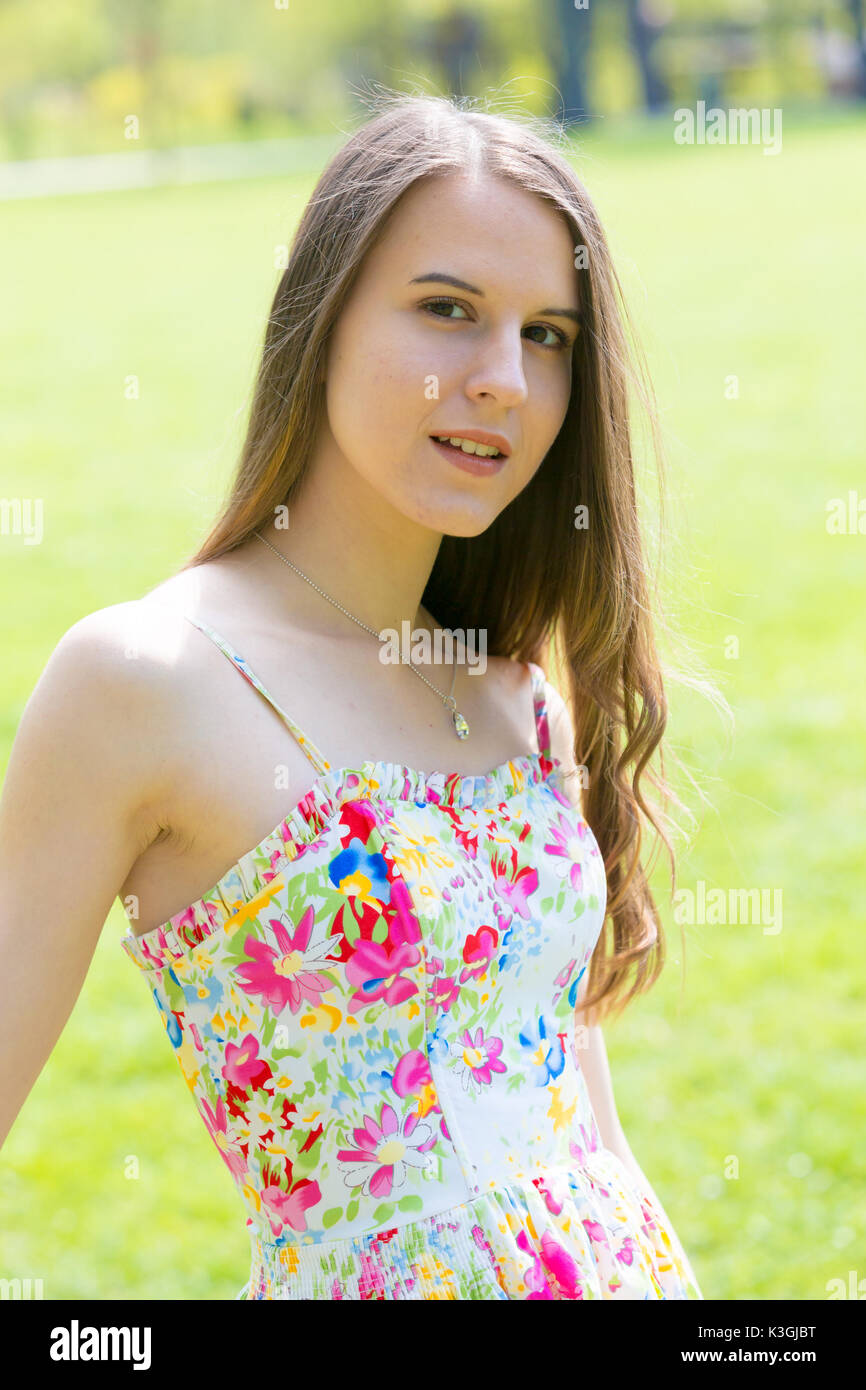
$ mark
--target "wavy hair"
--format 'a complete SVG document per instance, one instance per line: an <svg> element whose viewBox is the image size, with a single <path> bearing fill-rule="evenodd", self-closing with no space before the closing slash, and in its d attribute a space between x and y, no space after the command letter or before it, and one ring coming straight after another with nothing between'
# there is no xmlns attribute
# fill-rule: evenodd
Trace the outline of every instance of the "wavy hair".
<svg viewBox="0 0 866 1390"><path fill-rule="evenodd" d="M629 415L629 387L634 389L650 423L663 512L663 462L657 409L641 350L627 348L628 311L598 212L563 152L564 132L553 120L483 110L476 99L394 93L380 89L375 112L347 141L326 166L300 219L270 312L242 452L230 492L212 529L182 570L216 558L240 546L302 488L323 405L327 342L364 261L401 197L420 180L450 174L496 176L538 197L564 217L579 249L582 322L574 348L571 396L560 432L531 481L482 534L471 537L444 536L421 601L444 629L485 629L489 654L540 664L561 693L572 718L584 816L602 849L609 890L605 922L592 958L581 1008L591 1022L621 1008L656 981L665 960L665 937L641 855L647 824L668 850L673 891L677 868L664 805L669 800L686 809L667 781L662 743L669 710L653 626L664 621L656 584L651 605L649 569L639 519ZM729 715L729 706L709 676L693 662L675 673ZM645 798L644 780L660 794L662 805ZM587 528L576 529L577 508L586 507Z"/></svg>

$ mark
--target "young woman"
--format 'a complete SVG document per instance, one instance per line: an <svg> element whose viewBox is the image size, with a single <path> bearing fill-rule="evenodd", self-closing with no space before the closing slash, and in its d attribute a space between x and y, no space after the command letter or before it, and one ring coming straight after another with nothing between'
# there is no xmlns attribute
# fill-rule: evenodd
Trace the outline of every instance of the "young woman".
<svg viewBox="0 0 866 1390"><path fill-rule="evenodd" d="M702 1298L684 1249L626 1141L615 1107L599 1020L656 980L664 958L660 921L639 856L645 823L660 829L639 784L667 723L636 504L626 400L631 376L616 277L597 213L568 162L536 127L437 98L392 97L329 164L305 210L272 306L243 455L228 501L205 542L184 568L142 598L85 616L60 639L20 721L0 808L2 1140L70 1014L114 896L131 918L123 946L153 997L197 1109L237 1185L250 1231L253 1269L238 1298L583 1299Z"/></svg>

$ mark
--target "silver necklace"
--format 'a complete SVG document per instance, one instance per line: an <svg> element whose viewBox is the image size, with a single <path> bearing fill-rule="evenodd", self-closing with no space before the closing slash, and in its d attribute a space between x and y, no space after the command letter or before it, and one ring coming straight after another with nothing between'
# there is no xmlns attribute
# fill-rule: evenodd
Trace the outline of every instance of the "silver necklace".
<svg viewBox="0 0 866 1390"><path fill-rule="evenodd" d="M456 678L456 662L449 695L445 697L415 666L410 658L408 663L415 674L427 684L442 700L446 707L450 707L452 720L457 737L461 739L468 738L469 726L463 715L457 710L456 701L452 694ZM332 604L379 640L379 634L360 620L327 594L258 532L252 533Z"/></svg>

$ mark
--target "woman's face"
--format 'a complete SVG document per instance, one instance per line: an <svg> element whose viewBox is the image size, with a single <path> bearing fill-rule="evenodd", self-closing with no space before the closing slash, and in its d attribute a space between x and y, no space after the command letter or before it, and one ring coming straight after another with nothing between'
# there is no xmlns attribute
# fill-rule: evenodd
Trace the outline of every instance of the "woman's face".
<svg viewBox="0 0 866 1390"><path fill-rule="evenodd" d="M321 443L367 482L403 516L443 534L470 536L482 533L533 477L561 428L570 396L572 350L578 326L564 311L580 308L572 237L565 219L540 200L504 180L448 175L414 184L395 210L380 241L368 255L329 343L326 386L327 418ZM434 443L432 436L460 436L471 430L496 434L510 453L481 476L457 465L465 454Z"/></svg>

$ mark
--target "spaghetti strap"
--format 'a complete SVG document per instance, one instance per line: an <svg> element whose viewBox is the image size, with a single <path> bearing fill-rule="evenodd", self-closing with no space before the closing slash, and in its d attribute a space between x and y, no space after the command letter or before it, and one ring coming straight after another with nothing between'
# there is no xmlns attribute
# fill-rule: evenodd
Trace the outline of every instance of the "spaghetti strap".
<svg viewBox="0 0 866 1390"><path fill-rule="evenodd" d="M300 728L282 708L255 674L241 655L209 625L183 612L184 617L213 641L216 646L223 652L248 682L264 697L286 724L304 753L319 773L325 773L331 770L331 765L310 738L306 736Z"/></svg>
<svg viewBox="0 0 866 1390"><path fill-rule="evenodd" d="M527 662L532 681L536 729L538 738L539 754L548 759L551 757L551 749L548 714L546 690L546 677L541 667L532 662Z"/></svg>

